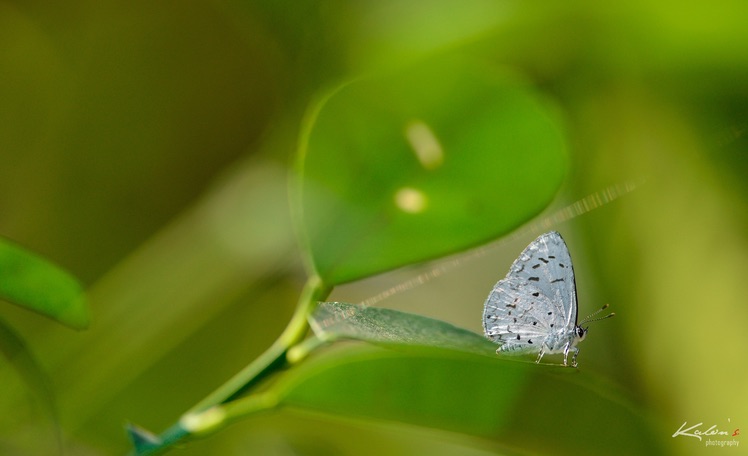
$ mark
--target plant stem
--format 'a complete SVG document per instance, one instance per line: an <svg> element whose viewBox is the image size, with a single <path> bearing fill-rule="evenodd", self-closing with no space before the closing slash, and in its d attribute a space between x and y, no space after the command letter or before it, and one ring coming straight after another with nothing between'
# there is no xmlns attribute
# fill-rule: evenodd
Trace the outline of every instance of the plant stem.
<svg viewBox="0 0 748 456"><path fill-rule="evenodd" d="M219 404L223 404L236 398L271 372L275 370L286 362L285 355L289 348L301 341L306 334L308 327L307 319L317 305L318 300L323 299L330 291L317 276L310 276L300 296L295 312L285 330L275 342L261 355L221 386L189 410L187 414L198 413Z"/></svg>
<svg viewBox="0 0 748 456"><path fill-rule="evenodd" d="M274 392L270 391L250 395L222 405L218 405L197 414L185 414L180 421L180 426L184 429L188 431L191 436L204 436L231 423L233 421L249 415L271 410L277 406L278 402L278 398Z"/></svg>
<svg viewBox="0 0 748 456"><path fill-rule="evenodd" d="M178 442L193 436L192 427L200 434L222 427L225 423L224 417L230 419L253 410L269 410L275 405L275 400L270 394L261 394L256 397L248 397L238 403L236 407L216 407L236 399L263 378L287 364L286 355L289 349L303 340L308 330L307 318L315 309L318 301L323 300L330 293L330 287L326 286L318 276L311 276L305 285L294 313L286 328L276 341L261 355L230 379L185 413L180 420L159 436L159 442L144 450L134 450L130 454L153 455L163 452Z"/></svg>
<svg viewBox="0 0 748 456"><path fill-rule="evenodd" d="M316 336L307 339L293 346L287 351L286 358L287 361L291 366L303 360L313 351L320 347L328 344L334 340L331 338L322 339Z"/></svg>

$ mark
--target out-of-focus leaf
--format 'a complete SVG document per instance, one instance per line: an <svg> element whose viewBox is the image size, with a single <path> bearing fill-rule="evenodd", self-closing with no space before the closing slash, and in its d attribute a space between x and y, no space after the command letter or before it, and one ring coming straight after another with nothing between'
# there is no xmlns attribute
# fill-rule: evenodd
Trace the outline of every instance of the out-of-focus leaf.
<svg viewBox="0 0 748 456"><path fill-rule="evenodd" d="M28 387L38 396L52 418L56 420L55 402L49 378L27 346L24 340L9 326L4 321L0 320L0 351L8 362L18 373Z"/></svg>
<svg viewBox="0 0 748 456"><path fill-rule="evenodd" d="M395 310L334 302L328 302L320 304L309 321L317 337L323 340L333 340L343 338L361 340L378 344L417 347L443 348L471 353L495 356L496 345L480 335L439 320Z"/></svg>
<svg viewBox="0 0 748 456"><path fill-rule="evenodd" d="M534 454L656 454L662 452L661 435L654 432L648 419L618 391L590 373L571 369L540 366L531 363L465 354L445 355L445 351L413 353L394 351L371 351L346 350L326 354L301 365L288 373L288 377L278 387L282 405L314 410L337 415L402 422L489 438L514 452Z"/></svg>
<svg viewBox="0 0 748 456"><path fill-rule="evenodd" d="M447 0L432 0L428 2L403 2L396 0L379 0L375 2L365 2L358 4L357 15L351 19L354 23L349 51L349 59L355 67L364 69L406 62L482 39L498 28L506 25L519 5L511 5L507 3L483 0L469 0L458 2Z"/></svg>
<svg viewBox="0 0 748 456"><path fill-rule="evenodd" d="M74 277L43 258L5 240L0 239L0 298L45 315L73 328L82 329L88 326L90 318L88 307L80 285Z"/></svg>
<svg viewBox="0 0 748 456"><path fill-rule="evenodd" d="M566 159L562 131L548 109L527 86L490 66L452 60L427 63L387 76L361 79L342 86L316 106L306 124L300 150L299 173L300 177L299 218L313 269L329 286L342 283L408 264L463 250L503 235L540 212L551 200L565 175Z"/></svg>

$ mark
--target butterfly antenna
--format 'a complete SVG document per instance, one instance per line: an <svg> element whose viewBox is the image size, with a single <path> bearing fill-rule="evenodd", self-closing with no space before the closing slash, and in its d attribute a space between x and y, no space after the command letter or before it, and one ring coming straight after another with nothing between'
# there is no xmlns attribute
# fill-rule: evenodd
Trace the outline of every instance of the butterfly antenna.
<svg viewBox="0 0 748 456"><path fill-rule="evenodd" d="M609 304L605 304L604 306L590 315L588 316L584 319L578 324L580 325L597 321L609 318L615 316L614 312L602 317L597 318L593 318L593 317L609 307Z"/></svg>

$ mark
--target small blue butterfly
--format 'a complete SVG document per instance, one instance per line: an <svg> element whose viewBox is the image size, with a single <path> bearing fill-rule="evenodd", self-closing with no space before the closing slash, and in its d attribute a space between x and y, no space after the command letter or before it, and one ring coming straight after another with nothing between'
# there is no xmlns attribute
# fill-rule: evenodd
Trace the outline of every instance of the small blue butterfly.
<svg viewBox="0 0 748 456"><path fill-rule="evenodd" d="M579 349L575 346L585 338L588 329L581 326L586 323L612 317L614 313L595 319L591 318L606 308L607 304L578 324L577 298L575 280L571 258L567 246L558 232L553 231L542 235L528 245L511 266L507 275L494 286L485 303L483 317L483 326L486 337L500 345L496 352L509 354L538 353L537 364L545 354L563 353L566 367L569 353L573 352L571 366L576 368Z"/></svg>

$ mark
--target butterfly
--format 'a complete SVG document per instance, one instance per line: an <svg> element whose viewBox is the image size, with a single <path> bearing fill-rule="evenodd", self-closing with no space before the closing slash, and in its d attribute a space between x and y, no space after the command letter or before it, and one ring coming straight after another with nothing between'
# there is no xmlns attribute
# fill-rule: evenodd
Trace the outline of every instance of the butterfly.
<svg viewBox="0 0 748 456"><path fill-rule="evenodd" d="M591 318L607 308L607 304L581 322L577 322L578 305L575 280L571 258L567 247L559 232L551 231L540 236L528 245L513 263L507 275L494 286L485 303L483 317L483 326L486 337L500 345L496 353L518 354L538 353L536 364L547 354L564 353L564 366L568 366L568 355L572 352L571 367L577 367L578 343L584 339L588 330L583 324L612 317L614 313L595 319Z"/></svg>

